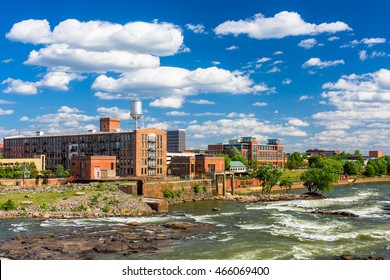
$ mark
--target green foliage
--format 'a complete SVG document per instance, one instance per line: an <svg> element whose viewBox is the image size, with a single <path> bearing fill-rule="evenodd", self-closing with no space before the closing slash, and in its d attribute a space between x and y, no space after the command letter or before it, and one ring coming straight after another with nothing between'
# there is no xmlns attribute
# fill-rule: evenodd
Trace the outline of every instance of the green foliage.
<svg viewBox="0 0 390 280"><path fill-rule="evenodd" d="M95 195L91 198L90 203L92 205L97 205L99 200L100 194L96 194L98 195Z"/></svg>
<svg viewBox="0 0 390 280"><path fill-rule="evenodd" d="M108 204L105 204L103 208L102 209L103 212L108 213L110 210L110 208Z"/></svg>
<svg viewBox="0 0 390 280"><path fill-rule="evenodd" d="M172 186L168 188L163 190L163 194L165 198L170 199L180 198L184 192L184 190L183 189L179 190L173 190L173 188Z"/></svg>
<svg viewBox="0 0 390 280"><path fill-rule="evenodd" d="M287 178L282 178L279 183L280 188L281 187L285 187L286 191L286 194L289 189L290 191L293 184L293 180L289 177L285 177Z"/></svg>
<svg viewBox="0 0 390 280"><path fill-rule="evenodd" d="M345 176L346 175L358 175L359 171L359 168L357 163L350 161L346 161L344 164L343 168Z"/></svg>
<svg viewBox="0 0 390 280"><path fill-rule="evenodd" d="M36 167L34 163L20 163L22 164L17 163L14 165L8 165L0 163L0 178L14 179L29 178L35 176L37 176L38 173Z"/></svg>
<svg viewBox="0 0 390 280"><path fill-rule="evenodd" d="M49 206L46 202L44 203L41 205L40 204L40 209L45 212L48 210Z"/></svg>
<svg viewBox="0 0 390 280"><path fill-rule="evenodd" d="M237 148L233 146L230 150L230 157L231 161L241 161L244 165L248 166L248 161L241 153Z"/></svg>
<svg viewBox="0 0 390 280"><path fill-rule="evenodd" d="M16 205L14 201L10 199L8 199L5 203L0 205L0 210L4 210L7 211L11 210L15 210L17 209Z"/></svg>
<svg viewBox="0 0 390 280"><path fill-rule="evenodd" d="M200 193L201 189L200 191L200 185L199 184L195 184L193 188L193 189L196 194Z"/></svg>
<svg viewBox="0 0 390 280"><path fill-rule="evenodd" d="M333 183L337 183L339 174L337 173L327 171L329 170L318 168L310 168L309 170L301 174L301 179L308 190L311 193L319 191L322 193L325 191L331 192L333 188Z"/></svg>
<svg viewBox="0 0 390 280"><path fill-rule="evenodd" d="M266 164L268 165L263 165L259 167L256 174L256 178L257 178L262 181L262 186L263 190L265 189L270 196L270 194L274 185L275 186L281 177L282 173L282 170L278 168L271 164Z"/></svg>
<svg viewBox="0 0 390 280"><path fill-rule="evenodd" d="M109 200L107 204L110 205L115 205L119 204L120 201L115 199L110 199L112 200Z"/></svg>
<svg viewBox="0 0 390 280"><path fill-rule="evenodd" d="M202 190L203 188L203 192L207 192L207 186L203 186Z"/></svg>
<svg viewBox="0 0 390 280"><path fill-rule="evenodd" d="M290 169L297 169L303 167L304 167L304 163L303 158L299 152L295 152L291 154L287 162L287 168Z"/></svg>
<svg viewBox="0 0 390 280"><path fill-rule="evenodd" d="M99 182L98 181L97 188L100 189L104 189L104 187L103 183Z"/></svg>
<svg viewBox="0 0 390 280"><path fill-rule="evenodd" d="M368 177L372 177L376 176L376 172L375 169L372 164L368 165L367 165L364 175Z"/></svg>

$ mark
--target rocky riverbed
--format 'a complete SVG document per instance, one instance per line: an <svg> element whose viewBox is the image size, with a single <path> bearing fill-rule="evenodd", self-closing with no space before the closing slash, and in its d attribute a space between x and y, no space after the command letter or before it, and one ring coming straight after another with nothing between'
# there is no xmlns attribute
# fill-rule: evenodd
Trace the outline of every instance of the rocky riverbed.
<svg viewBox="0 0 390 280"><path fill-rule="evenodd" d="M39 235L24 237L16 237L9 240L0 242L0 255L6 258L18 260L70 260L93 259L118 259L118 255L131 260L131 255L141 253L152 253L161 250L167 250L175 240L180 241L185 241L191 236L198 234L199 232L211 227L210 225L200 225L183 222L169 222L162 224L142 224L134 222L126 225L111 226L99 227L91 229L80 229L60 234L53 234Z"/></svg>
<svg viewBox="0 0 390 280"><path fill-rule="evenodd" d="M15 210L0 211L0 218L10 219L13 218L40 218L44 219L55 218L63 219L76 218L92 218L122 216L138 216L151 214L155 212L148 204L144 202L142 197L137 197L121 192L114 186L104 186L100 189L97 189L96 185L89 185L82 184L77 185L58 187L35 188L19 190L2 190L0 194L7 198L12 194L22 193L25 199L19 204ZM71 192L74 194L70 197L59 198L56 202L48 204L46 203L39 205L33 202L35 196L41 196L45 193L52 193L63 194Z"/></svg>

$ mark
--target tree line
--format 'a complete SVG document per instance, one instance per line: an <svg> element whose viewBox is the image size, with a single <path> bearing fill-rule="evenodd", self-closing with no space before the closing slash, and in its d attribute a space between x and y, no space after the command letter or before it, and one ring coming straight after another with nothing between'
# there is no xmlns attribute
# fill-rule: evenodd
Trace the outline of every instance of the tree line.
<svg viewBox="0 0 390 280"><path fill-rule="evenodd" d="M38 171L34 163L16 163L12 165L0 163L0 178L9 179L35 178L40 177L69 177L69 170L67 170L60 164L55 167L54 171L50 170L46 170Z"/></svg>

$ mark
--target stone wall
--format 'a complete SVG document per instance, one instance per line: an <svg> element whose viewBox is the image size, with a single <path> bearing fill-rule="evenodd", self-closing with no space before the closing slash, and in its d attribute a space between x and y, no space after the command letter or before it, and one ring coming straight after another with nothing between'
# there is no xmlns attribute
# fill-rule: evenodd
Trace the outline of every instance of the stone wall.
<svg viewBox="0 0 390 280"><path fill-rule="evenodd" d="M144 181L142 188L144 196L155 197L164 198L162 197L168 198L171 200L191 200L195 199L197 200L210 198L214 195L215 191L213 188L212 180L203 179L201 180L194 180L172 181Z"/></svg>
<svg viewBox="0 0 390 280"><path fill-rule="evenodd" d="M44 185L57 186L62 185L66 183L66 178L41 178L37 179L0 179L0 188L5 187L14 189L27 188L39 187Z"/></svg>

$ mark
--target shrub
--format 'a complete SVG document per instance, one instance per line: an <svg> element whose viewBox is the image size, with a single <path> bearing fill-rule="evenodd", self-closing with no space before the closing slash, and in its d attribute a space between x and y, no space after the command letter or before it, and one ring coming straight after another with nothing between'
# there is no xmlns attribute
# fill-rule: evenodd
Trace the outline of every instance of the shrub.
<svg viewBox="0 0 390 280"><path fill-rule="evenodd" d="M100 182L97 184L97 188L100 189L104 189L104 187L103 183Z"/></svg>
<svg viewBox="0 0 390 280"><path fill-rule="evenodd" d="M207 186L203 186L203 191L206 192L207 192Z"/></svg>
<svg viewBox="0 0 390 280"><path fill-rule="evenodd" d="M193 189L196 194L200 193L201 189L200 191L200 185L199 184L195 184L193 188Z"/></svg>
<svg viewBox="0 0 390 280"><path fill-rule="evenodd" d="M108 213L110 210L110 208L108 204L105 204L105 205L102 210L103 212Z"/></svg>
<svg viewBox="0 0 390 280"><path fill-rule="evenodd" d="M5 203L1 205L0 209L3 210L7 211L12 210L16 210L16 205L14 201L10 199L8 199Z"/></svg>
<svg viewBox="0 0 390 280"><path fill-rule="evenodd" d="M98 195L93 196L90 201L91 206L92 205L94 205L98 204L98 200L100 196L100 194L96 194Z"/></svg>
<svg viewBox="0 0 390 280"><path fill-rule="evenodd" d="M46 202L44 203L41 205L40 204L40 209L45 212L48 210L49 206Z"/></svg>
<svg viewBox="0 0 390 280"><path fill-rule="evenodd" d="M164 189L163 191L164 197L170 199L174 199L175 197L175 192L171 189Z"/></svg>

